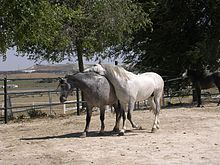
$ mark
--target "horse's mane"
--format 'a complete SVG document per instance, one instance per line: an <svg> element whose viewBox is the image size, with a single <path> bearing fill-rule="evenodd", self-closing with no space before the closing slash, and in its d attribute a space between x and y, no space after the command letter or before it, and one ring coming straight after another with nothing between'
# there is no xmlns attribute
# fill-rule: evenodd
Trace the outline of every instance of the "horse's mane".
<svg viewBox="0 0 220 165"><path fill-rule="evenodd" d="M107 74L116 76L117 75L121 78L127 80L128 80L132 77L130 76L136 75L134 74L133 73L126 70L122 67L111 65L106 64L101 66L104 68L107 73Z"/></svg>
<svg viewBox="0 0 220 165"><path fill-rule="evenodd" d="M82 83L87 82L91 80L93 80L96 78L94 77L99 77L100 75L94 72L86 72L88 73L79 72L79 73L72 75L66 75L66 78L71 81L76 82Z"/></svg>
<svg viewBox="0 0 220 165"><path fill-rule="evenodd" d="M193 77L194 78L198 79L203 78L207 76L207 72L203 70L202 71L200 70L196 70L190 69L192 70L188 70L188 75Z"/></svg>

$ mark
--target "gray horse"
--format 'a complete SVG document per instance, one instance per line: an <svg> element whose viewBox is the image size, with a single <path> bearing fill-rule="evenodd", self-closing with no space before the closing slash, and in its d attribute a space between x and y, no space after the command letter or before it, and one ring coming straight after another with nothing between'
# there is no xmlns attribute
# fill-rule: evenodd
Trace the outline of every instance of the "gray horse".
<svg viewBox="0 0 220 165"><path fill-rule="evenodd" d="M72 92L74 88L79 88L84 94L84 98L87 103L86 125L81 137L86 137L88 132L91 119L92 112L92 108L95 107L99 107L100 109L100 115L101 127L100 134L103 134L105 126L104 123L106 105L113 106L115 110L116 114L116 122L113 131L119 131L119 123L122 115L123 113L123 118L125 121L125 116L124 111L120 109L120 104L115 94L115 92L114 88L108 80L103 76L90 72L92 73L78 73L74 75L67 75L66 74L65 79L60 79L61 92L60 97L60 102L63 103L67 100L68 95Z"/></svg>

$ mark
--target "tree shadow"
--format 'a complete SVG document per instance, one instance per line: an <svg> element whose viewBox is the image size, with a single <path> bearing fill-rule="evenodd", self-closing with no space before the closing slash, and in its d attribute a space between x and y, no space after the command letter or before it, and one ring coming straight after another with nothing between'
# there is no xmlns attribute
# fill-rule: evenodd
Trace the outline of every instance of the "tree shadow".
<svg viewBox="0 0 220 165"><path fill-rule="evenodd" d="M161 107L164 109L169 109L184 108L191 108L195 107L195 104L191 103L177 103L173 104L169 103L168 105L164 106Z"/></svg>
<svg viewBox="0 0 220 165"><path fill-rule="evenodd" d="M34 137L20 138L20 140L28 141L35 140L44 140L55 139L72 138L81 138L82 132L74 132L76 133L72 133L60 135L50 136ZM109 131L105 131L103 134L99 135L101 134L97 131L90 131L89 133L88 131L86 138L91 137L115 137L119 136L119 133L117 132ZM151 133L145 130L126 130L126 132L124 136L134 136L139 134L140 133Z"/></svg>

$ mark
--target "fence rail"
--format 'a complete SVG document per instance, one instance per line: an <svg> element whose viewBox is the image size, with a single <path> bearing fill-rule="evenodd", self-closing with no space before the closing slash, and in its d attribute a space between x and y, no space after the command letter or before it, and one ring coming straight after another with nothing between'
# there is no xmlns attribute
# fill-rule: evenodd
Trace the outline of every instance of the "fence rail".
<svg viewBox="0 0 220 165"><path fill-rule="evenodd" d="M3 95L4 105L3 107L0 107L0 111L4 111L4 123L7 123L8 121L8 111L14 109L18 109L14 112L21 112L29 110L35 108L33 109L38 109L46 107L50 107L50 109L51 110L52 109L51 107L54 106L63 105L62 103L56 102L52 102L51 98L51 94L58 93L61 91L52 89L46 90L42 89L26 90L17 90L9 91L8 88L8 82L15 81L22 81L26 80L31 81L52 80L58 80L58 78L30 78L8 79L6 76L4 79L0 79L0 81L3 81L3 92L0 92L0 96ZM29 105L15 106L9 106L9 99L14 98L21 96L33 95L34 96L38 94L41 95L46 93L48 93L49 100L48 103L42 104ZM64 104L76 104L77 115L79 115L79 112L80 104L84 103L84 101L80 101L79 94L79 89L75 89L74 91L76 94L76 100L74 101L69 101L65 103Z"/></svg>
<svg viewBox="0 0 220 165"><path fill-rule="evenodd" d="M2 95L4 99L4 106L1 108L0 106L0 111L4 111L4 122L7 123L8 121L8 111L14 109L20 109L15 112L21 112L29 110L34 108L35 109L39 109L47 107L51 108L50 109L50 114L51 112L52 106L64 105L62 103L54 102L51 101L51 94L58 93L61 91L52 89L44 90L46 89L18 90L14 90L12 91L8 90L8 81L22 81L26 80L29 81L33 81L50 80L50 79L54 80L58 80L58 78L30 78L8 79L6 76L4 79L0 79L0 81L3 81L4 87L4 91L0 92L0 96ZM20 96L35 95L39 95L44 94L48 94L48 103L42 104L27 105L19 106L10 106L9 108L9 98L7 97L15 98ZM188 88L188 89L170 91L171 88L172 90L172 83L177 84L179 85L178 81L182 83L183 78L179 77L178 78L174 78L166 80L165 81L165 91L164 99L168 99L178 97L178 98L192 95L192 88ZM82 101L80 101L79 93L79 89L75 89L76 97L76 101L69 101L65 103L66 105L71 104L76 104L77 114L78 116L80 113L80 104L85 103ZM140 109L139 108L139 101L136 105L136 108ZM219 95L219 93L216 93L212 95ZM208 95L206 94L202 94L206 96ZM65 109L64 112L65 114Z"/></svg>

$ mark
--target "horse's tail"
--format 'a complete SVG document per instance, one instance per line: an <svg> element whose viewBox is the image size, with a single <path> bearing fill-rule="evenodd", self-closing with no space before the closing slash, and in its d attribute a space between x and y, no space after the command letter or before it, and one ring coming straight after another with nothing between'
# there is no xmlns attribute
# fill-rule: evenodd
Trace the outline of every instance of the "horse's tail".
<svg viewBox="0 0 220 165"><path fill-rule="evenodd" d="M119 100L117 101L118 102L113 104L113 106L111 106L111 113L115 114L116 113L116 111L121 111L121 105ZM112 108L112 107L114 107ZM114 108L114 110L113 109Z"/></svg>
<svg viewBox="0 0 220 165"><path fill-rule="evenodd" d="M164 95L164 91L163 89L162 94L160 99L160 103L161 107L165 105Z"/></svg>

